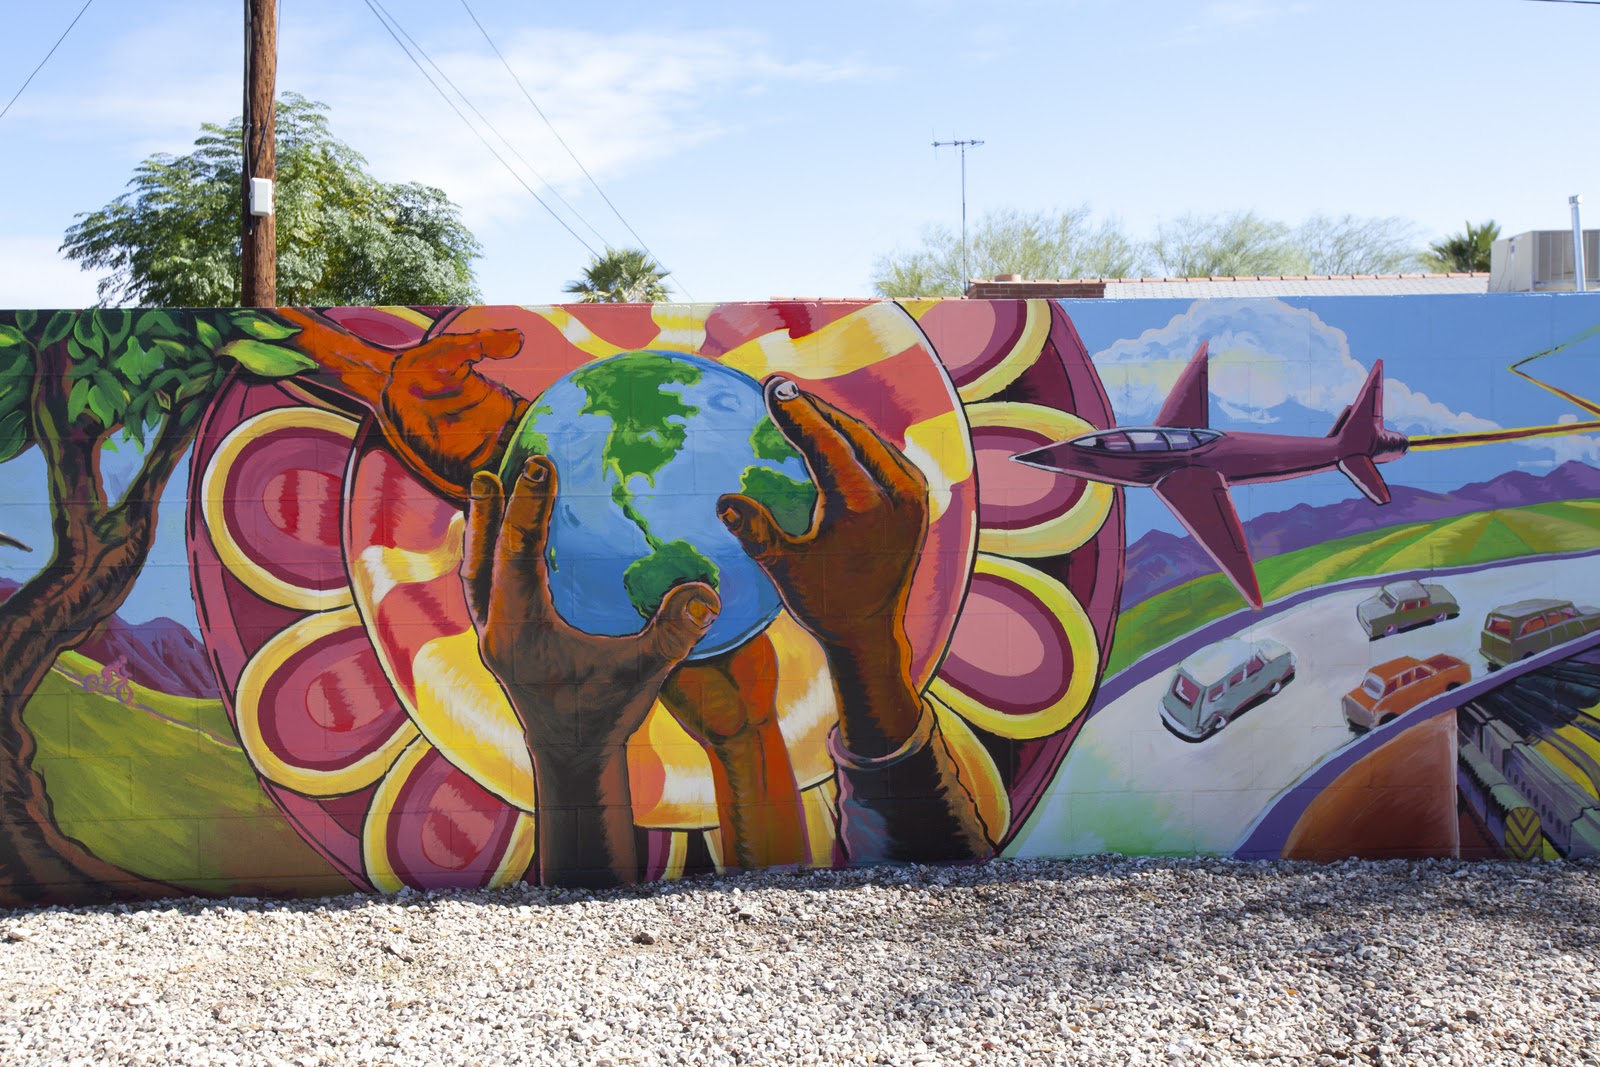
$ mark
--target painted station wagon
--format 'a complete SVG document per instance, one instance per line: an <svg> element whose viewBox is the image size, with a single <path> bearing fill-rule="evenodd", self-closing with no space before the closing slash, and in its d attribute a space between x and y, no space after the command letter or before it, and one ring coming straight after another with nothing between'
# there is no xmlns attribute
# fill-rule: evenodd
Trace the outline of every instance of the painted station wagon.
<svg viewBox="0 0 1600 1067"><path fill-rule="evenodd" d="M1480 651L1492 671L1600 629L1600 607L1575 607L1571 601L1541 598L1524 600L1496 608L1487 615L1480 639Z"/></svg>
<svg viewBox="0 0 1600 1067"><path fill-rule="evenodd" d="M1367 673L1360 685L1342 698L1343 713L1349 728L1355 733L1364 733L1375 727L1386 724L1425 701L1470 681L1470 669L1464 661L1447 654L1440 654L1421 661L1409 656L1403 656L1374 667Z"/></svg>
<svg viewBox="0 0 1600 1067"><path fill-rule="evenodd" d="M1431 622L1440 622L1457 617L1460 611L1457 601L1443 586L1411 580L1403 580L1385 584L1377 594L1361 602L1356 609L1357 616L1370 638L1376 639Z"/></svg>
<svg viewBox="0 0 1600 1067"><path fill-rule="evenodd" d="M1295 675L1296 658L1288 648L1275 640L1263 638L1253 640L1229 639L1207 647L1185 658L1174 672L1160 704L1160 718L1169 731L1186 741L1197 742L1206 739L1258 702L1278 693Z"/></svg>

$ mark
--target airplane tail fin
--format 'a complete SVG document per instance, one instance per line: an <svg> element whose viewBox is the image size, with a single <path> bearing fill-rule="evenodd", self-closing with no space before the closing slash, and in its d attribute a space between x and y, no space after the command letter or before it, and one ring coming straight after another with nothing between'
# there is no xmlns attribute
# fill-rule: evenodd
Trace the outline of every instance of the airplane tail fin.
<svg viewBox="0 0 1600 1067"><path fill-rule="evenodd" d="M1182 428L1209 428L1208 339L1201 342L1164 402L1153 425Z"/></svg>
<svg viewBox="0 0 1600 1067"><path fill-rule="evenodd" d="M1383 417L1383 361L1376 360L1352 403L1342 412L1328 433L1329 437L1337 439L1341 456L1338 465L1362 493L1375 503L1384 504L1390 501L1389 490L1375 463L1385 431Z"/></svg>

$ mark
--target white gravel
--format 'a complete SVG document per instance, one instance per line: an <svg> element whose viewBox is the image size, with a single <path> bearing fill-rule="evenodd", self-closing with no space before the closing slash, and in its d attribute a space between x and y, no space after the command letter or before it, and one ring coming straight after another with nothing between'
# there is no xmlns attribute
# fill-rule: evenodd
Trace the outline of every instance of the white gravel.
<svg viewBox="0 0 1600 1067"><path fill-rule="evenodd" d="M1002 862L983 867L757 874L599 894L533 889L302 902L172 901L146 906L0 913L0 1064L35 1064L717 1064L1216 1063L1600 1064L1600 866L1593 864L1342 863L1333 865L1101 858L1060 863Z"/></svg>

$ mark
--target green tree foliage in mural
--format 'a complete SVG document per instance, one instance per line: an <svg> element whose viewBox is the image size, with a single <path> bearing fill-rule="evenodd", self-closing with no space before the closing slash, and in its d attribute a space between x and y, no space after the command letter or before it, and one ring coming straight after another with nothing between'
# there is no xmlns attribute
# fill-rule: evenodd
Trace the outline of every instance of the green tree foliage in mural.
<svg viewBox="0 0 1600 1067"><path fill-rule="evenodd" d="M563 292L576 294L583 303L625 303L662 301L669 295L666 280L670 273L642 249L608 249L605 254L591 259L581 278L567 283Z"/></svg>
<svg viewBox="0 0 1600 1067"><path fill-rule="evenodd" d="M973 277L988 278L1011 273L1034 279L1119 277L1137 276L1144 268L1144 257L1139 245L1128 238L1115 221L1092 223L1087 206L1054 213L1005 211L986 213L968 233L967 261ZM925 227L920 248L879 257L872 267L871 283L878 296L901 298L963 295L967 289L960 234L942 226Z"/></svg>
<svg viewBox="0 0 1600 1067"><path fill-rule="evenodd" d="M1430 255L1426 257L1428 269L1444 272L1485 272L1490 270L1492 245L1500 234L1500 227L1495 221L1489 220L1476 226L1467 221L1463 232L1451 235L1430 246Z"/></svg>
<svg viewBox="0 0 1600 1067"><path fill-rule="evenodd" d="M21 311L0 314L0 463L36 447L44 458L54 542L49 562L0 606L0 903L0 907L28 903L47 886L52 900L149 897L162 891L101 860L55 827L45 786L31 763L35 743L22 720L25 706L60 653L81 643L123 603L152 549L161 492L193 440L207 403L234 368L273 378L310 368L311 360L281 344L299 331L274 317L246 310L202 312L97 310L44 313ZM112 497L102 473L102 452L120 442L137 450L143 462L120 497Z"/></svg>
<svg viewBox="0 0 1600 1067"><path fill-rule="evenodd" d="M480 247L444 191L420 183L386 183L367 173L365 158L330 133L326 105L286 93L276 112L278 297L284 305L461 304L480 300L471 265ZM109 271L97 288L102 304L183 307L231 306L239 303L241 119L224 126L206 124L189 155L155 154L139 164L126 192L98 210L81 215L66 234L60 251L86 269Z"/></svg>

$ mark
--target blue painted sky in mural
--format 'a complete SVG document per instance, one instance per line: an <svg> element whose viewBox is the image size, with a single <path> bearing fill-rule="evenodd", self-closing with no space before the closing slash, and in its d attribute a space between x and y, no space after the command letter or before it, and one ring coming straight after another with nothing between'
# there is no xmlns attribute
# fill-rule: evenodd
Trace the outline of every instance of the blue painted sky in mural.
<svg viewBox="0 0 1600 1067"><path fill-rule="evenodd" d="M1432 435L1593 418L1569 403L1509 372L1506 366L1600 325L1600 307L1584 295L1494 295L1480 297L1312 298L1275 301L1068 301L1065 305L1101 373L1121 423L1150 421L1181 367L1202 339L1211 341L1211 422L1215 428L1323 435L1354 394L1375 358L1384 360L1386 423L1410 435ZM1592 434L1408 454L1382 470L1389 482L1443 492L1517 468L1538 475L1569 459L1600 465L1600 439ZM1327 472L1287 482L1238 487L1233 498L1243 519L1301 504L1326 504L1360 495L1341 473ZM1590 338L1525 369L1553 383L1600 401L1600 338ZM1128 492L1130 541L1153 528L1181 534L1182 529L1151 493ZM1300 360L1292 382L1283 373L1284 357Z"/></svg>
<svg viewBox="0 0 1600 1067"><path fill-rule="evenodd" d="M1589 68L1600 8L1503 0L1359 0L1091 3L1084 0L887 0L872 5L825 0L803 6L676 0L648 4L562 5L470 0L542 106L643 238L699 301L866 293L873 256L912 243L925 223L959 224L959 163L949 148L935 155L931 140L983 138L968 160L969 209L1048 209L1086 203L1143 236L1163 217L1251 207L1291 223L1317 211L1410 216L1432 237L1492 215L1511 232L1568 225L1566 198L1600 173L1600 141L1573 126L1561 72ZM99 1L2 121L7 150L0 162L0 305L75 305L92 300L93 284L55 254L72 216L110 201L147 153L188 150L202 120L222 121L239 111L240 5L198 0ZM313 4L282 0L280 85L331 103L336 131L366 154L380 176L437 183L459 202L486 246L480 273L488 302L552 302L588 255L521 188L437 96L360 1ZM385 5L525 155L611 242L633 241L539 122L456 2L388 0ZM7 4L5 99L54 41L79 4ZM1458 56L1472 56L1470 86L1453 74ZM1588 187L1594 220L1600 224L1600 188ZM1512 129L1514 143L1484 134Z"/></svg>

